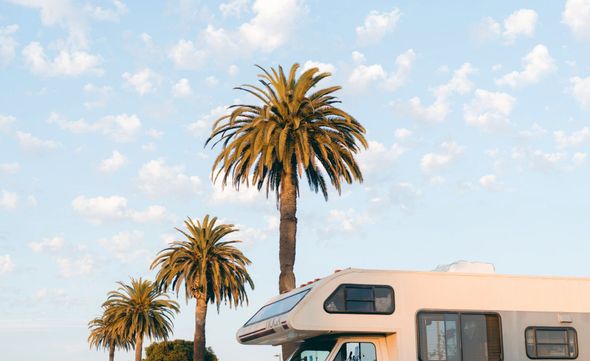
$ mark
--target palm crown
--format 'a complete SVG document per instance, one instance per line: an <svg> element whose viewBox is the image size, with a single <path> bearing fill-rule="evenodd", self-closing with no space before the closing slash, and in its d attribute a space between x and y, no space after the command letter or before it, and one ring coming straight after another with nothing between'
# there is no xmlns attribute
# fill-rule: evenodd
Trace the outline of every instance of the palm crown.
<svg viewBox="0 0 590 361"><path fill-rule="evenodd" d="M112 320L109 320L103 313L103 315L92 320L88 323L90 334L88 340L90 347L94 347L97 349L104 349L117 348L127 350L133 347L133 343L132 339L127 338L122 334L115 331Z"/></svg>
<svg viewBox="0 0 590 361"><path fill-rule="evenodd" d="M342 180L350 184L355 180L362 181L362 174L353 156L360 150L359 144L366 148L365 129L356 119L336 106L339 102L334 94L341 87L333 86L308 94L319 82L331 74L314 68L305 71L296 79L299 64L293 64L287 77L282 67L268 71L259 67L264 73L259 75L261 87L246 84L236 88L252 94L261 101L260 105L233 104L231 113L218 119L206 144L216 138L214 145L221 143L223 148L213 164L214 180L221 175L225 186L229 181L236 189L243 183L256 185L259 190L265 187L268 196L269 191L278 191L285 177L290 177L299 195L298 179L305 174L312 190L316 192L320 189L326 200L328 196L325 175L340 194Z"/></svg>
<svg viewBox="0 0 590 361"><path fill-rule="evenodd" d="M176 228L186 239L182 241L175 241L167 248L160 252L152 264L152 268L159 266L159 270L156 277L156 282L163 289L173 289L178 294L184 283L186 301L201 294L206 298L206 303L213 302L219 307L222 302L227 302L231 305L237 306L247 300L245 285L249 284L253 288L253 283L245 267L250 264L250 260L238 249L233 245L241 241L221 241L226 236L238 230L231 224L222 224L216 225L217 217L211 219L206 214L202 223L198 220L194 221L190 218L185 221L187 231Z"/></svg>
<svg viewBox="0 0 590 361"><path fill-rule="evenodd" d="M174 313L180 311L177 302L169 299L167 295L160 292L153 282L146 280L132 278L130 285L119 282L120 287L116 290L109 292L108 297L103 306L105 309L105 317L111 321L113 329L120 334L133 339L142 338L146 335L151 339L167 339L168 335L172 332Z"/></svg>

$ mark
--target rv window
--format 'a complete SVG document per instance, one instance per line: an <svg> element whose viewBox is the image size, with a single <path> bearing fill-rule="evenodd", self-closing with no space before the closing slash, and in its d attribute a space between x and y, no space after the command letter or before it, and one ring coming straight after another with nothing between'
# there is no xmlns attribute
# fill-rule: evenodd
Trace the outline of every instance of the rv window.
<svg viewBox="0 0 590 361"><path fill-rule="evenodd" d="M323 342L318 342L304 343L293 355L290 359L290 361L325 361L335 344L335 341L325 341Z"/></svg>
<svg viewBox="0 0 590 361"><path fill-rule="evenodd" d="M527 356L532 359L574 359L578 357L577 338L577 334L574 328L552 327L528 327L525 333Z"/></svg>
<svg viewBox="0 0 590 361"><path fill-rule="evenodd" d="M353 343L347 343L343 344L338 353L333 361L377 361L375 344L363 342L355 342Z"/></svg>
<svg viewBox="0 0 590 361"><path fill-rule="evenodd" d="M439 313L421 312L418 317L419 331L419 353L421 361L500 361L502 356L500 321L499 316L495 314Z"/></svg>
<svg viewBox="0 0 590 361"><path fill-rule="evenodd" d="M267 305L261 308L251 319L246 322L245 326L246 326L269 319L286 313L292 310L310 290L308 289L277 301Z"/></svg>
<svg viewBox="0 0 590 361"><path fill-rule="evenodd" d="M369 314L391 314L394 310L394 293L392 288L388 286L370 285L358 285L346 284L338 287L328 298L324 304L324 309L329 313L346 313Z"/></svg>

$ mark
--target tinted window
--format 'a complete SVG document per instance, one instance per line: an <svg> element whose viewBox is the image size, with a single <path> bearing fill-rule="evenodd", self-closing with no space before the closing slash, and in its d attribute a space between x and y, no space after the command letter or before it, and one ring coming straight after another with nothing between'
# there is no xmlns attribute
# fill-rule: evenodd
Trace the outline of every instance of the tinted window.
<svg viewBox="0 0 590 361"><path fill-rule="evenodd" d="M261 308L245 325L249 325L269 319L288 312L292 310L310 290L308 289L267 305Z"/></svg>
<svg viewBox="0 0 590 361"><path fill-rule="evenodd" d="M530 327L526 329L525 337L526 341L527 357L535 359L576 359L578 354L577 337L576 329L570 328L547 327Z"/></svg>
<svg viewBox="0 0 590 361"><path fill-rule="evenodd" d="M502 352L499 315L490 314L431 313L422 312L418 315L419 331L419 348L420 360L425 361L500 361Z"/></svg>
<svg viewBox="0 0 590 361"><path fill-rule="evenodd" d="M344 343L333 361L377 361L375 345L371 343L361 342Z"/></svg>
<svg viewBox="0 0 590 361"><path fill-rule="evenodd" d="M390 286L367 285L340 285L328 298L324 304L325 310L330 313L361 313L368 314L372 313L381 314L391 314L394 310L394 295L393 290Z"/></svg>
<svg viewBox="0 0 590 361"><path fill-rule="evenodd" d="M290 361L325 361L333 347L334 347L335 341L327 341L323 342L304 343L294 354L290 359Z"/></svg>

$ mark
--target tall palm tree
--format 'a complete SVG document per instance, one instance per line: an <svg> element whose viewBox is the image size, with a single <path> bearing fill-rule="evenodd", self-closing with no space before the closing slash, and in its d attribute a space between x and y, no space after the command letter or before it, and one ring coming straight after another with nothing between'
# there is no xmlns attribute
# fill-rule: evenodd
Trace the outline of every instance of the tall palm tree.
<svg viewBox="0 0 590 361"><path fill-rule="evenodd" d="M184 291L187 302L192 298L196 299L194 346L194 361L204 361L206 343L205 332L206 316L208 303L215 303L218 310L222 302L229 303L230 307L236 307L247 301L246 284L253 290L254 286L246 268L251 262L241 251L234 246L238 241L222 241L223 238L237 230L232 224L222 224L216 225L217 217L210 219L208 214L201 221L188 218L184 223L188 231L177 229L186 239L182 241L175 241L167 248L161 251L151 265L152 269L159 267L155 281L162 290L174 290L178 295L184 283Z"/></svg>
<svg viewBox="0 0 590 361"><path fill-rule="evenodd" d="M116 290L109 292L108 297L103 306L105 310L104 316L112 325L114 332L126 338L133 340L135 348L135 361L141 361L144 335L152 339L166 339L172 331L174 312L179 313L178 303L172 300L158 289L155 284L148 280L131 278L131 285L119 282L120 287Z"/></svg>
<svg viewBox="0 0 590 361"><path fill-rule="evenodd" d="M127 350L133 347L133 342L131 339L127 338L123 334L115 332L113 325L113 322L106 317L103 311L103 315L90 321L88 325L90 330L90 334L88 340L90 347L94 347L97 349L108 349L109 355L109 361L114 361L114 354L116 348Z"/></svg>
<svg viewBox="0 0 590 361"><path fill-rule="evenodd" d="M317 68L309 69L297 77L298 64L293 64L287 76L281 67L268 71L260 67L263 73L258 76L262 87L247 84L236 88L255 96L261 103L256 105L240 104L231 106L231 113L218 119L206 144L215 139L213 146L221 144L222 148L213 165L212 175L215 182L221 176L223 186L229 183L238 189L240 185L254 185L260 190L264 187L268 198L269 192L276 192L280 216L279 257L280 263L279 292L283 293L295 288L295 276L293 272L296 250L296 234L297 226L296 209L299 193L299 180L305 175L312 192L321 191L326 201L328 197L326 176L340 195L342 183L362 182L362 173L353 156L363 147L368 148L364 128L355 118L336 106L339 102L334 93L342 88L335 86L320 89L313 89L321 80L332 75Z"/></svg>

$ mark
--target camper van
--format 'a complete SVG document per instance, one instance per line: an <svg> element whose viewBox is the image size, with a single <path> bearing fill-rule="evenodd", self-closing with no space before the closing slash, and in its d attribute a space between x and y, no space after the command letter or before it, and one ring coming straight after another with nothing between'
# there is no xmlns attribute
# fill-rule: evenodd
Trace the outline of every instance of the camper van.
<svg viewBox="0 0 590 361"><path fill-rule="evenodd" d="M347 269L298 288L270 300L251 317L237 333L239 343L250 345L267 345L296 344L298 349L290 356L289 361L477 361L569 360L590 361L590 278L538 277L472 273L391 271Z"/></svg>

